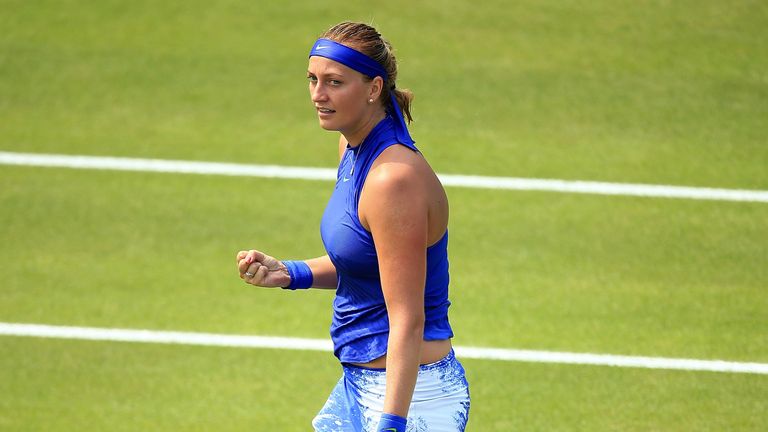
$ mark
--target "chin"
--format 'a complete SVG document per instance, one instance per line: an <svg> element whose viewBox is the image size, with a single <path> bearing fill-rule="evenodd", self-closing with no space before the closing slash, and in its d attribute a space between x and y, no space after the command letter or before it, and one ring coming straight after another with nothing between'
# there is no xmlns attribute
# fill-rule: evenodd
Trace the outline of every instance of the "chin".
<svg viewBox="0 0 768 432"><path fill-rule="evenodd" d="M325 121L321 119L319 119L319 125L322 129L330 131L338 131L339 129L332 123L334 122Z"/></svg>

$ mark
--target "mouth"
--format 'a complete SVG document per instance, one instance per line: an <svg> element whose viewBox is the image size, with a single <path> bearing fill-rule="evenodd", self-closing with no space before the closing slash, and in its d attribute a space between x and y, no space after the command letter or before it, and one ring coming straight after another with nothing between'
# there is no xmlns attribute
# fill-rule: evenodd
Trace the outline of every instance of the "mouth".
<svg viewBox="0 0 768 432"><path fill-rule="evenodd" d="M316 109L320 115L327 115L335 113L337 111L324 107L316 107Z"/></svg>

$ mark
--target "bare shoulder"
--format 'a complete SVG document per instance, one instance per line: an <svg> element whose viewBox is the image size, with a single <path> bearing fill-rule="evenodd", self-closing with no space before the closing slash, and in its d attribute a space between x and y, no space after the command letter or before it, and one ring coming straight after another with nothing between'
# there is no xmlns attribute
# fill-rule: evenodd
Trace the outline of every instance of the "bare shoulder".
<svg viewBox="0 0 768 432"><path fill-rule="evenodd" d="M401 214L405 211L413 211L424 206L429 187L425 180L428 173L425 169L426 165L421 155L406 147L398 145L393 145L383 151L376 159L367 174L360 197L360 212L361 220L366 221L371 217L376 218L393 213Z"/></svg>
<svg viewBox="0 0 768 432"><path fill-rule="evenodd" d="M422 155L405 146L395 145L384 150L375 161L368 173L360 198L359 217L364 227L370 230L371 222L377 222L401 227L412 226L415 221L423 221L428 240L432 244L443 237L448 221L448 204L446 194L437 176Z"/></svg>
<svg viewBox="0 0 768 432"><path fill-rule="evenodd" d="M365 187L378 193L412 191L413 192L426 187L434 176L434 172L421 154L401 145L393 145L383 151L374 162L367 176Z"/></svg>

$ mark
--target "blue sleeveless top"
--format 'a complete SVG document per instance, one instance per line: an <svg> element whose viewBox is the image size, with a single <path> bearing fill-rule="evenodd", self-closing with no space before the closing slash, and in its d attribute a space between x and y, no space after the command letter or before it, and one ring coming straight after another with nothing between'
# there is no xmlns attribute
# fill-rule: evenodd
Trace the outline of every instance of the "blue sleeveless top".
<svg viewBox="0 0 768 432"><path fill-rule="evenodd" d="M389 116L375 126L363 142L355 148L347 147L339 166L336 185L321 220L321 236L326 250L337 271L337 288L333 306L333 317L330 331L335 354L342 363L366 363L386 354L389 334L389 322L380 280L377 255L372 235L362 225L358 217L358 204L361 190L369 170L376 158L389 146L399 144L418 152L414 144L400 144L395 135L394 121ZM447 252L448 232L441 239L427 249L424 340L440 340L454 337L447 314L450 303L448 299L449 278Z"/></svg>

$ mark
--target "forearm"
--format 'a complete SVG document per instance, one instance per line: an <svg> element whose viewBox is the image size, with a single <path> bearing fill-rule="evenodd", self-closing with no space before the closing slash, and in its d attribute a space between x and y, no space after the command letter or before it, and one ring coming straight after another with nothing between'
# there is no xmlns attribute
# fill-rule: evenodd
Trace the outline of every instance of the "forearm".
<svg viewBox="0 0 768 432"><path fill-rule="evenodd" d="M388 342L386 382L386 392L384 404L384 412L394 414L403 417L407 417L408 412L416 382L419 368L421 348L423 337L423 319L409 318L403 322L391 324Z"/></svg>
<svg viewBox="0 0 768 432"><path fill-rule="evenodd" d="M306 260L305 261L312 271L313 281L312 288L320 288L335 289L337 286L337 276L335 267L327 255Z"/></svg>

